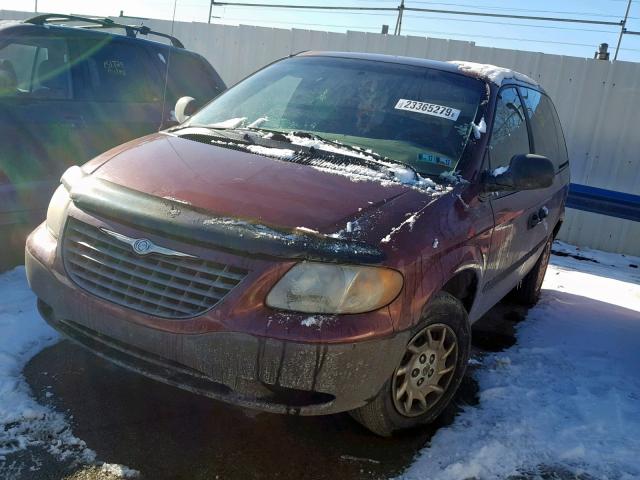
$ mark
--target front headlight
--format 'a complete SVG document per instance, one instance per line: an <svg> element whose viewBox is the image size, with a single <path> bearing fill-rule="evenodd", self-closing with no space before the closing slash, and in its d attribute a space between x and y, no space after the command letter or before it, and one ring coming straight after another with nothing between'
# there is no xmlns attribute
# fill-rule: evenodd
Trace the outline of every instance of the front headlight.
<svg viewBox="0 0 640 480"><path fill-rule="evenodd" d="M56 238L60 236L65 222L67 209L70 201L70 197L68 192L64 185L60 185L53 195L48 207L46 221L47 230Z"/></svg>
<svg viewBox="0 0 640 480"><path fill-rule="evenodd" d="M307 313L350 314L369 312L384 307L396 298L403 286L403 276L398 272L389 268L330 264L324 263L304 262L296 265L284 275L268 294L266 302L269 307Z"/></svg>

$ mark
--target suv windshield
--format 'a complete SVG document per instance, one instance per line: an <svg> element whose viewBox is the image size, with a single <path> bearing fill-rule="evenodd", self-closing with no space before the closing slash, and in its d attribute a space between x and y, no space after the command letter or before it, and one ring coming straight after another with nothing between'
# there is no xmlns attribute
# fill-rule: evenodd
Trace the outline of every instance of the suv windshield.
<svg viewBox="0 0 640 480"><path fill-rule="evenodd" d="M295 57L278 62L254 74L223 94L191 118L189 124L196 125L256 127L283 132L310 132L326 139L364 148L411 166L421 173L435 175L455 169L472 132L472 124L485 89L484 82L463 75L422 67L366 60L312 56L306 57Z"/></svg>

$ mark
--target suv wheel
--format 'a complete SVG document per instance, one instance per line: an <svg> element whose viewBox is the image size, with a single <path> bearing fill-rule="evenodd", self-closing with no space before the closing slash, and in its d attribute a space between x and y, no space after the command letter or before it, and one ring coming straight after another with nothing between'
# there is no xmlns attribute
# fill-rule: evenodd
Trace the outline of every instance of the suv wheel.
<svg viewBox="0 0 640 480"><path fill-rule="evenodd" d="M395 431L426 424L435 420L448 404L463 378L470 353L470 329L466 310L460 301L448 293L442 292L434 297L427 308L420 323L414 330L401 361L376 397L368 404L349 413L361 424L378 435L389 436Z"/></svg>
<svg viewBox="0 0 640 480"><path fill-rule="evenodd" d="M541 288L546 272L550 257L553 238L550 237L544 247L537 262L528 274L523 279L517 287L512 291L512 298L518 302L528 306L532 306L536 304L540 296Z"/></svg>

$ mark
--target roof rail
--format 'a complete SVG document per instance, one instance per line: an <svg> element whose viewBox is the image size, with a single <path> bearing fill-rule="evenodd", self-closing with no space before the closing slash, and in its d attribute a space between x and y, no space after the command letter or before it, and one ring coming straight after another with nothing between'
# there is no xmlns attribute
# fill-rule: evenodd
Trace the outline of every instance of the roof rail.
<svg viewBox="0 0 640 480"><path fill-rule="evenodd" d="M79 21L88 23L91 25L80 25L75 28L121 28L125 30L128 37L136 38L138 34L145 35L153 35L165 38L170 40L172 46L179 48L185 48L180 40L170 35L154 31L146 26L126 25L117 23L108 18L96 18L73 15L47 14L43 14L23 21L34 25L44 25L50 23L59 23L67 21Z"/></svg>

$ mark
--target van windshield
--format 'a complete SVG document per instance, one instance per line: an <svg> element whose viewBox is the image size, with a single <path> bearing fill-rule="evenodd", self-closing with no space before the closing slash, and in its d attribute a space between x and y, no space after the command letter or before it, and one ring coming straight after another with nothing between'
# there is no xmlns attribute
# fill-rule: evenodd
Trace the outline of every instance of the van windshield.
<svg viewBox="0 0 640 480"><path fill-rule="evenodd" d="M484 82L463 75L422 67L358 59L304 56L290 58L276 63L249 77L220 96L191 118L188 124L221 127L249 127L282 132L308 132L329 140L363 148L408 165L423 174L434 175L455 170L473 130L472 125L485 90Z"/></svg>

